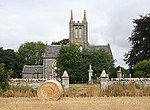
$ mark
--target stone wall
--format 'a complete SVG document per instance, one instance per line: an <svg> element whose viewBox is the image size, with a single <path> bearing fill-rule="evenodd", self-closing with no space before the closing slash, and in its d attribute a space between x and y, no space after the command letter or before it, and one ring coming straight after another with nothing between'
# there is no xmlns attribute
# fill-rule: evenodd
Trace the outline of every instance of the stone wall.
<svg viewBox="0 0 150 110"><path fill-rule="evenodd" d="M43 73L33 73L35 74L29 73L25 73L21 75L23 76L21 77L26 78L33 78L34 79L43 78Z"/></svg>
<svg viewBox="0 0 150 110"><path fill-rule="evenodd" d="M44 58L43 71L43 78L50 79L52 79L52 75L54 71L53 72L54 67L53 69L53 64L54 64L56 60L54 59L50 59L46 58L45 60Z"/></svg>

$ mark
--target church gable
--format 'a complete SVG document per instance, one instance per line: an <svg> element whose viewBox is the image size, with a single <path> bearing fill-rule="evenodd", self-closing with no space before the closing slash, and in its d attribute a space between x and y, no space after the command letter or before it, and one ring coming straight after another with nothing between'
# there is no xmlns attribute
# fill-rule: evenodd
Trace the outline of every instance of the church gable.
<svg viewBox="0 0 150 110"><path fill-rule="evenodd" d="M45 54L44 58L56 58L58 55L61 48L61 46L59 45L47 45L45 50Z"/></svg>

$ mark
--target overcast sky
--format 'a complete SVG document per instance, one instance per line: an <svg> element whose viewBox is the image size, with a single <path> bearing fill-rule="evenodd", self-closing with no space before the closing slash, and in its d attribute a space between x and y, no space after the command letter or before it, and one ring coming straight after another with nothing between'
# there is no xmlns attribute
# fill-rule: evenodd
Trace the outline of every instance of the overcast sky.
<svg viewBox="0 0 150 110"><path fill-rule="evenodd" d="M143 15L149 13L150 9L150 0L0 0L0 46L7 50L8 48L13 49L16 51L22 43L26 42L35 41L41 41L45 43L51 44L51 42L61 40L65 38L69 38L69 30L70 10L73 9L73 16L75 21L81 21L83 18L83 13L85 9L87 12L89 43L93 45L93 44L98 45L105 45L110 44L114 58L116 61L116 66L120 65L121 66L127 68L123 60L124 56L123 55L130 50L131 46L128 41L128 37L130 36L133 29L133 22L132 24L133 19L138 18L138 15Z"/></svg>

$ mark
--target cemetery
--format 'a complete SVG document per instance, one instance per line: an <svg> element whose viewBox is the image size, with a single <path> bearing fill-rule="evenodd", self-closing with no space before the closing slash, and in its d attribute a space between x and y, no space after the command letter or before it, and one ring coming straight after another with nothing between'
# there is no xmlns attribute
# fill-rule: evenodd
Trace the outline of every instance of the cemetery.
<svg viewBox="0 0 150 110"><path fill-rule="evenodd" d="M82 21L75 21L74 19L73 10L71 10L69 23L69 38L56 42L55 41L48 45L47 40L45 44L40 41L38 42L26 42L20 46L17 52L11 49L4 49L0 47L0 110L47 110L117 110L138 110L150 110L150 63L149 38L150 32L147 26L150 22L150 15L148 14L144 16L140 14L140 18L132 20L134 24L134 29L129 40L132 45L131 50L124 54L124 59L125 63L130 67L126 69L120 66L116 66L115 63L116 59L113 58L113 54L112 47L110 43L104 44L93 44L89 42L89 35L95 38L95 35L89 34L88 25L87 14L85 9L83 12L83 16ZM101 40L100 38L95 40ZM120 39L119 43L122 41Z"/></svg>

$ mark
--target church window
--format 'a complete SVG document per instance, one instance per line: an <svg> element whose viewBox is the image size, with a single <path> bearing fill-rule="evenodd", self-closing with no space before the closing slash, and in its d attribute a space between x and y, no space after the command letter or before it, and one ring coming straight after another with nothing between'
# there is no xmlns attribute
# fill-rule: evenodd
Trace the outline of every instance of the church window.
<svg viewBox="0 0 150 110"><path fill-rule="evenodd" d="M78 28L76 26L75 31L75 38L78 38Z"/></svg>
<svg viewBox="0 0 150 110"><path fill-rule="evenodd" d="M79 28L79 38L83 37L82 36L82 28Z"/></svg>

